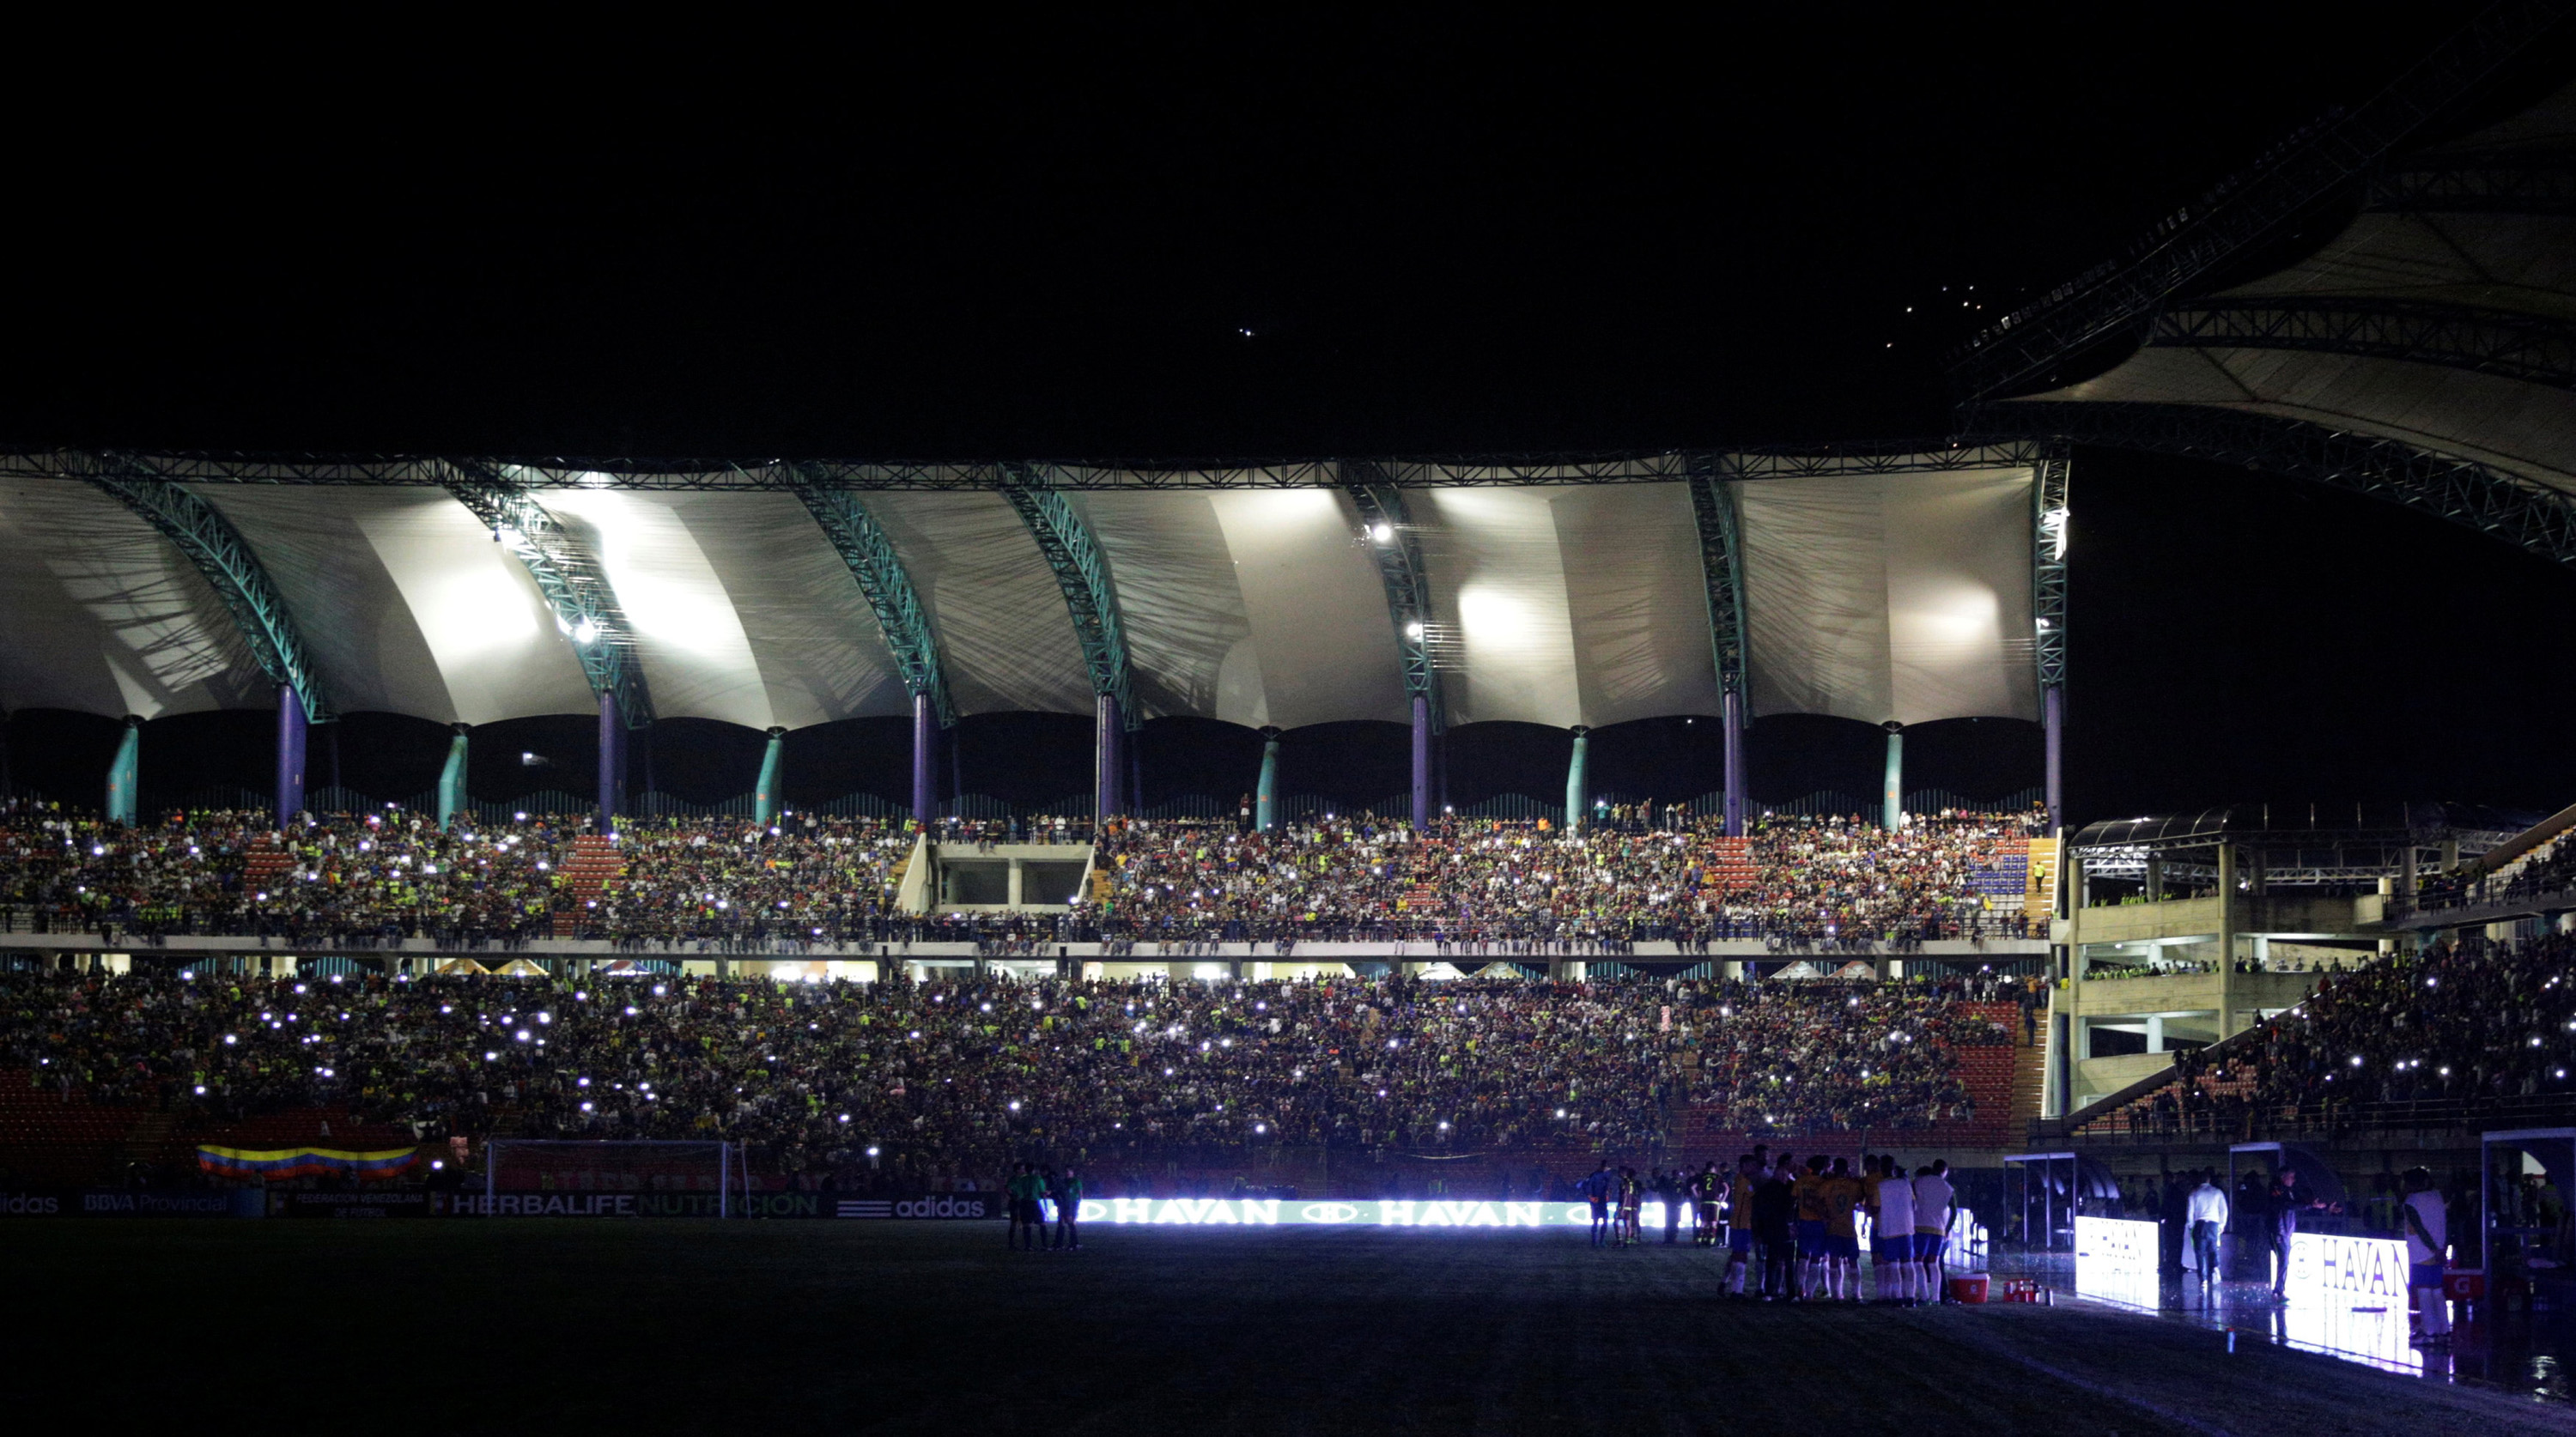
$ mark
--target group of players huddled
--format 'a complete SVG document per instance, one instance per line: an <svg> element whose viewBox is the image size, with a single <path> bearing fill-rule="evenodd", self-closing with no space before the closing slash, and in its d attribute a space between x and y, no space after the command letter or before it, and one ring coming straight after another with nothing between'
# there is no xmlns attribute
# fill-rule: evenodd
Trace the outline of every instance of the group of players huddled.
<svg viewBox="0 0 2576 1437"><path fill-rule="evenodd" d="M1873 1303L1910 1306L1949 1299L1943 1279L1944 1244L1955 1201L1945 1159L1918 1167L1910 1177L1894 1155L1862 1155L1858 1174L1848 1158L1814 1155L1801 1164L1788 1152L1772 1158L1764 1144L1739 1158L1732 1174L1710 1160L1700 1172L1641 1177L1636 1169L1603 1164L1577 1185L1590 1204L1592 1246L1620 1249L1643 1244L1642 1213L1649 1192L1664 1195L1665 1243L1676 1243L1683 1216L1692 1218L1693 1245L1728 1249L1724 1291L1747 1302L1862 1301L1860 1232L1865 1217L1871 1236Z"/></svg>

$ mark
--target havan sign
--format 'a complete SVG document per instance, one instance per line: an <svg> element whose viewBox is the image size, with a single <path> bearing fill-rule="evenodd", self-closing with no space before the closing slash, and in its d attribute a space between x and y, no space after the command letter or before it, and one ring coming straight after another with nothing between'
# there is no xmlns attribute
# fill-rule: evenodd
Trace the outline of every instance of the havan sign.
<svg viewBox="0 0 2576 1437"><path fill-rule="evenodd" d="M2293 1236L2286 1292L2295 1300L2304 1297L2315 1300L2372 1299L2403 1304L2407 1299L2408 1260L2406 1243L2394 1240L2299 1233Z"/></svg>

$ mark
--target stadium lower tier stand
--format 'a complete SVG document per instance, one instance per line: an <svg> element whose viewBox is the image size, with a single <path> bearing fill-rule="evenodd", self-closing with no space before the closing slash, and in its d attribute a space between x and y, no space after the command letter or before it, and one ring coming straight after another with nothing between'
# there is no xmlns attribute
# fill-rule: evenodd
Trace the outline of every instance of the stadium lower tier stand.
<svg viewBox="0 0 2576 1437"><path fill-rule="evenodd" d="M1299 1153L1322 1165L1436 1163L1449 1181L1524 1185L1539 1171L1563 1180L1601 1155L1642 1164L1731 1159L1755 1139L1849 1152L1864 1146L1997 1150L2009 1141L2020 1009L1961 983L1505 983L1351 979L1308 983L1010 982L777 985L764 980L618 979L589 988L491 978L276 980L231 976L16 974L0 981L0 1181L95 1182L127 1172L184 1180L196 1145L437 1149L496 1137L722 1139L740 1145L750 1171L776 1181L831 1175L844 1190L989 1177L1018 1157L1081 1163L1113 1187Z"/></svg>
<svg viewBox="0 0 2576 1437"><path fill-rule="evenodd" d="M460 944L587 937L636 944L701 940L883 941L994 936L1125 941L1404 939L1474 942L1767 939L1816 947L2037 933L2024 901L2036 814L1947 813L1917 816L1895 831L1853 820L1766 816L1742 839L1708 829L1605 828L1570 834L1535 824L1454 820L1422 833L1368 816L1252 834L1231 826L1114 821L1096 842L1068 850L1089 863L1093 881L1069 907L1013 914L904 912L898 887L919 835L907 825L790 815L767 827L729 818L629 820L613 840L587 834L583 818L545 815L451 830L404 811L316 817L275 832L260 813L177 814L134 828L24 806L0 812L0 932L261 935L319 948L415 937ZM938 839L957 844L1012 836L1006 827L943 825Z"/></svg>

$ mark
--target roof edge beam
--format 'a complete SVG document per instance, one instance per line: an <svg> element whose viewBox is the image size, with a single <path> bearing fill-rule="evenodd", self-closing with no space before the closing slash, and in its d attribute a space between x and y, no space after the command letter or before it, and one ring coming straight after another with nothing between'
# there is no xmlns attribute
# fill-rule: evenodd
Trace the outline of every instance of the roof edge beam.
<svg viewBox="0 0 2576 1437"><path fill-rule="evenodd" d="M163 475L147 461L117 454L66 454L64 471L111 495L177 547L216 592L265 675L273 683L293 687L311 722L328 722L333 716L318 670L311 662L291 613L248 542L214 507Z"/></svg>
<svg viewBox="0 0 2576 1437"><path fill-rule="evenodd" d="M519 560L548 603L560 629L571 639L593 693L615 695L618 711L631 728L652 723L653 711L634 635L604 571L584 542L563 527L508 466L489 466L471 461L438 461L442 486L480 521Z"/></svg>
<svg viewBox="0 0 2576 1437"><path fill-rule="evenodd" d="M791 465L791 486L848 568L866 598L911 695L929 697L941 728L954 727L956 720L934 630L892 540L854 494L814 482L803 465Z"/></svg>
<svg viewBox="0 0 2576 1437"><path fill-rule="evenodd" d="M1105 555L1073 506L1033 464L1007 463L1000 466L1000 490L1028 528L1054 575L1064 597L1095 695L1114 699L1124 729L1132 731L1142 726L1132 698L1132 666L1114 584Z"/></svg>
<svg viewBox="0 0 2576 1437"><path fill-rule="evenodd" d="M1352 498L1362 518L1362 543L1376 563L1385 589L1408 702L1417 697L1426 701L1430 733L1446 732L1445 707L1435 661L1437 630L1419 535L1399 487L1372 461L1354 460L1341 462L1342 487Z"/></svg>

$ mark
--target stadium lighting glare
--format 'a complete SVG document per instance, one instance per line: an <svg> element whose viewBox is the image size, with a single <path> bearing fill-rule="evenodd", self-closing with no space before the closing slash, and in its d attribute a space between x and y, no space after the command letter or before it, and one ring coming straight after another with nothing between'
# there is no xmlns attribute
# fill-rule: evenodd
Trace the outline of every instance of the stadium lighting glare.
<svg viewBox="0 0 2576 1437"><path fill-rule="evenodd" d="M1391 541L1393 534L1392 526L1382 523L1372 526L1369 532L1372 539L1379 544L1385 544Z"/></svg>
<svg viewBox="0 0 2576 1437"><path fill-rule="evenodd" d="M1406 626L1406 636L1410 639L1419 640L1424 636L1425 628L1422 622L1417 620L1408 622Z"/></svg>

